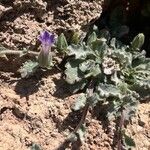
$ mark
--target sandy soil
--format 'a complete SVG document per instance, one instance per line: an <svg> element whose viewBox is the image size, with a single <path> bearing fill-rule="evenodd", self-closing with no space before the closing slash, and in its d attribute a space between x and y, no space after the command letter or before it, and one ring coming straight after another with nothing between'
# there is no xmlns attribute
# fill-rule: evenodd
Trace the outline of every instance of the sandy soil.
<svg viewBox="0 0 150 150"><path fill-rule="evenodd" d="M63 143L67 136L77 125L81 117L81 112L72 112L71 108L77 95L70 96L71 94L67 88L66 84L62 78L61 80L61 73L57 69L53 69L53 70L41 73L29 79L22 79L15 77L13 73L7 72L1 72L0 81L0 136L0 150L25 150L30 149L31 145L35 143L39 144L45 150L53 150L57 149ZM103 149L105 150L109 150L113 149L113 133L114 129L112 125L107 127L107 123L102 114L105 113L100 111L100 110L95 113L89 113L86 121L87 127L87 131L84 143L79 149L84 150L99 150ZM139 105L138 112L136 116L128 127L127 131L129 135L133 137L135 141L137 146L136 150L148 150L150 145L150 121L149 117L150 113L150 104L144 103ZM75 145L74 144L73 149L78 149ZM71 149L71 145L69 147L65 149Z"/></svg>
<svg viewBox="0 0 150 150"><path fill-rule="evenodd" d="M24 48L22 47L33 49L35 50L37 47L36 43L39 32L45 29L58 34L63 31L65 33L70 34L74 31L83 32L83 30L86 30L91 21L99 17L101 12L101 6L102 0L97 2L89 0L58 0L52 1L54 0L11 0L13 1L6 0L2 0L0 7L0 43L11 48Z"/></svg>

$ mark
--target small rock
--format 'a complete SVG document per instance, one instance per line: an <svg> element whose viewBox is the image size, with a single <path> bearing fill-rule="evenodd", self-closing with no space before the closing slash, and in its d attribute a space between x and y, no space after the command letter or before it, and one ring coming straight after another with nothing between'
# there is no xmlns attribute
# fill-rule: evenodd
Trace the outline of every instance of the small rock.
<svg viewBox="0 0 150 150"><path fill-rule="evenodd" d="M138 122L139 126L145 127L144 126L145 124L146 123L140 120L138 120Z"/></svg>
<svg viewBox="0 0 150 150"><path fill-rule="evenodd" d="M139 126L137 126L137 132L142 132L143 131L143 127Z"/></svg>

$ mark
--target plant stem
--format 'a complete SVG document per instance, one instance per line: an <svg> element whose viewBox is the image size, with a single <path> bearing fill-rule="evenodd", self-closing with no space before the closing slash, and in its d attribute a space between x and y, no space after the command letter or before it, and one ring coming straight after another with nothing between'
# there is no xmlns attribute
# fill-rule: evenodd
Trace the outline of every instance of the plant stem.
<svg viewBox="0 0 150 150"><path fill-rule="evenodd" d="M87 102L84 108L82 116L80 121L76 128L75 127L74 133L76 133L81 126L82 126L86 118L87 113L89 109L90 104L88 103ZM93 94L93 89L94 91L93 86L94 85L92 81L91 81L88 88L88 95L89 93L88 97L91 97Z"/></svg>
<svg viewBox="0 0 150 150"><path fill-rule="evenodd" d="M89 108L89 104L87 103L84 108L82 116L80 121L76 128L75 127L74 133L76 133L80 127L81 127L84 122L86 118L87 113Z"/></svg>
<svg viewBox="0 0 150 150"><path fill-rule="evenodd" d="M122 129L124 126L124 111L122 107L121 109L121 113L119 125L118 132L118 139L117 148L118 150L122 150Z"/></svg>
<svg viewBox="0 0 150 150"><path fill-rule="evenodd" d="M32 51L22 52L24 51L11 50L3 50L5 51L0 51L0 55L19 55L23 54L27 55L36 56L40 53Z"/></svg>

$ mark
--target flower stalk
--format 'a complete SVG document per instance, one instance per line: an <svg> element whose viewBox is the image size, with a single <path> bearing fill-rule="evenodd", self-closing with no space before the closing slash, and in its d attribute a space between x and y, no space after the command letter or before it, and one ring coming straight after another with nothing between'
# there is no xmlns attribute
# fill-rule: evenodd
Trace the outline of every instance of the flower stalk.
<svg viewBox="0 0 150 150"><path fill-rule="evenodd" d="M53 45L55 41L55 37L54 34L47 32L49 31L45 31L41 33L39 37L40 43L41 41L42 48L39 54L38 59L38 60L40 67L46 68L50 68L51 67L53 63L52 62L52 57L51 48Z"/></svg>

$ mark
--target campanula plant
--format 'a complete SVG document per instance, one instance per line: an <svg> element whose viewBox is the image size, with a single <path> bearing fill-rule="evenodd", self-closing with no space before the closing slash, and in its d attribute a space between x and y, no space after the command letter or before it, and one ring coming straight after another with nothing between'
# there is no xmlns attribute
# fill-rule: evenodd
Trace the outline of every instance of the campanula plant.
<svg viewBox="0 0 150 150"><path fill-rule="evenodd" d="M47 31L42 31L38 38L38 39L41 43L42 47L40 52L36 52L28 50L29 49L17 50L10 50L2 48L2 51L0 47L0 57L6 57L7 59L7 55L15 55L20 56L17 58L23 57L25 55L29 55L30 57L34 57L34 61L28 60L25 62L23 64L19 70L18 70L20 73L22 78L27 78L35 73L37 70L38 69L44 68L45 69L49 69L53 66L51 49L54 44L56 39L55 35Z"/></svg>
<svg viewBox="0 0 150 150"><path fill-rule="evenodd" d="M63 34L63 32L56 40L56 36L53 34L45 30L46 31L41 32L39 36L38 35L38 39L41 43L41 48L40 52L36 52L28 50L29 49L17 50L12 50L4 49L4 48L0 46L0 57L6 57L8 55L16 55L20 57L25 56L23 55L28 55L33 58L31 62L31 60L26 60L28 61L24 62L20 69L18 70L20 73L22 78L27 78L32 75L39 69L43 68L44 69L50 69L53 65L52 54L51 49L54 45L57 50L57 52L65 54L67 52L61 50L67 49L68 45L65 37Z"/></svg>
<svg viewBox="0 0 150 150"><path fill-rule="evenodd" d="M119 41L117 39L105 36L105 33L102 29L102 34L98 35L94 32L88 36L87 40L82 41L77 44L72 44L67 47L67 53L68 57L67 61L65 65L65 74L64 78L69 85L70 91L74 93L82 91L77 98L73 108L74 111L83 110L83 113L80 122L71 135L68 140L75 141L79 138L79 140L83 140L83 135L85 130L83 130L85 125L86 115L89 109L94 109L96 105L107 108L105 114L110 123L114 120L119 120L116 130L117 134L118 134L116 146L118 147L118 150L135 147L135 143L131 137L127 135L124 131L125 127L124 124L129 121L136 111L137 106L140 101L145 99L150 96L150 59L146 58L144 49L141 52L141 48L144 43L144 34L140 33L134 38L130 45L125 45Z"/></svg>
<svg viewBox="0 0 150 150"><path fill-rule="evenodd" d="M47 32L49 31L44 31L40 34L39 39L40 43L41 41L42 48L38 56L38 62L40 67L47 68L51 67L53 63L52 62L52 57L51 48L55 42L55 35L51 33Z"/></svg>
<svg viewBox="0 0 150 150"><path fill-rule="evenodd" d="M47 31L44 31L39 35L38 39L41 43L41 49L39 53L37 53L36 58L37 58L36 61L33 61L29 60L23 64L23 65L19 71L20 71L21 75L23 78L27 78L32 75L39 69L43 68L45 69L49 69L53 66L51 49L55 42L55 35Z"/></svg>

